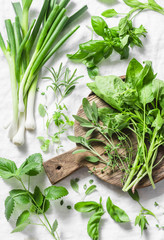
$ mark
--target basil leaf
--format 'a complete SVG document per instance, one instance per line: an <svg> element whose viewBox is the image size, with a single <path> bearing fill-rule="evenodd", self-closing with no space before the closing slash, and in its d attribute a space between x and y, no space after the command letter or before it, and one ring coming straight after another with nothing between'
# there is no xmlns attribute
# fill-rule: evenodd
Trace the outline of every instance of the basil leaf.
<svg viewBox="0 0 164 240"><path fill-rule="evenodd" d="M133 193L131 189L128 191L128 192L132 199L138 202L139 202L140 198L139 199L139 195L136 189L134 193Z"/></svg>
<svg viewBox="0 0 164 240"><path fill-rule="evenodd" d="M47 188L44 190L44 193L47 200L56 200L63 197L68 195L68 193L67 189L63 187L52 186Z"/></svg>
<svg viewBox="0 0 164 240"><path fill-rule="evenodd" d="M74 205L75 210L79 212L87 212L96 211L100 208L100 204L97 203L93 201L87 201L85 202L79 202Z"/></svg>
<svg viewBox="0 0 164 240"><path fill-rule="evenodd" d="M109 196L106 203L106 207L109 214L113 220L119 223L123 223L128 222L130 221L128 216L125 212L125 211L121 209L117 206L113 204Z"/></svg>
<svg viewBox="0 0 164 240"><path fill-rule="evenodd" d="M122 0L126 3L125 4L133 8L138 7L140 7L141 5L141 7L145 5L143 3L138 1L139 0Z"/></svg>
<svg viewBox="0 0 164 240"><path fill-rule="evenodd" d="M91 40L87 42L79 45L80 49L81 50L88 53L99 52L101 52L104 48L106 46L106 42L103 40Z"/></svg>
<svg viewBox="0 0 164 240"><path fill-rule="evenodd" d="M103 20L103 18L96 16L92 16L91 21L92 26L95 32L100 36L104 37L105 33L104 34L104 29L108 27L107 23Z"/></svg>
<svg viewBox="0 0 164 240"><path fill-rule="evenodd" d="M91 186L86 190L85 195L89 195L90 194L96 190L96 185L93 185Z"/></svg>
<svg viewBox="0 0 164 240"><path fill-rule="evenodd" d="M102 210L100 211L99 211L93 214L91 217L88 222L87 229L88 235L94 240L98 240L99 238L99 225L101 218L104 213Z"/></svg>
<svg viewBox="0 0 164 240"><path fill-rule="evenodd" d="M111 18L117 16L118 15L118 11L117 13L114 9L107 9L109 10L105 10L101 15L107 18Z"/></svg>

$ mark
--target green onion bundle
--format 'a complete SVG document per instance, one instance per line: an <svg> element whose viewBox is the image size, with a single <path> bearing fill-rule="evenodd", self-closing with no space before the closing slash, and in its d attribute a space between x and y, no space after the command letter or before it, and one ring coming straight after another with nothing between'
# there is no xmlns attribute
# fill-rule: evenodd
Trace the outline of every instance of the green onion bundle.
<svg viewBox="0 0 164 240"><path fill-rule="evenodd" d="M37 85L39 72L44 65L51 57L67 40L70 37L75 33L79 26L77 26L63 36L61 36L62 30L66 28L70 23L74 21L88 9L86 5L70 17L66 16L66 8L70 0L61 0L59 3L55 0L45 0L39 15L37 19L32 22L31 26L29 26L29 11L33 0L22 0L22 4L19 2L13 3L13 7L15 11L16 15L14 24L10 19L5 21L8 39L6 46L0 32L0 46L7 60L9 66L12 92L13 114L13 118L9 128L9 138L16 144L22 145L24 142L24 135L25 129L31 130L35 129L34 108L35 96Z"/></svg>

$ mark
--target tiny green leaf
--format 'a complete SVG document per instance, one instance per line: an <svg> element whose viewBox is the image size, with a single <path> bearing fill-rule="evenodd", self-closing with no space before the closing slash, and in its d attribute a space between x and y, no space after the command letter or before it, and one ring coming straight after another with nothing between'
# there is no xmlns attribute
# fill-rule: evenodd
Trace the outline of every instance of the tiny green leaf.
<svg viewBox="0 0 164 240"><path fill-rule="evenodd" d="M46 112L45 107L41 104L40 103L38 109L40 116L44 118L46 114Z"/></svg>
<svg viewBox="0 0 164 240"><path fill-rule="evenodd" d="M117 16L118 15L118 11L117 13L114 9L107 9L109 10L105 10L101 15L107 18L111 18Z"/></svg>
<svg viewBox="0 0 164 240"><path fill-rule="evenodd" d="M89 195L90 194L96 190L96 185L93 185L91 186L86 190L85 195Z"/></svg>
<svg viewBox="0 0 164 240"><path fill-rule="evenodd" d="M58 221L56 219L53 224L51 233L52 233L53 235L54 231L55 233L58 227Z"/></svg>
<svg viewBox="0 0 164 240"><path fill-rule="evenodd" d="M99 158L98 158L94 156L88 156L87 158L86 156L86 161L93 163L95 163L99 162Z"/></svg>
<svg viewBox="0 0 164 240"><path fill-rule="evenodd" d="M63 197L68 195L68 193L67 189L63 187L52 186L47 188L44 190L44 192L46 199L51 200L56 200Z"/></svg>
<svg viewBox="0 0 164 240"><path fill-rule="evenodd" d="M76 180L75 182L75 179L71 179L70 183L73 190L78 193L79 191L79 186Z"/></svg>

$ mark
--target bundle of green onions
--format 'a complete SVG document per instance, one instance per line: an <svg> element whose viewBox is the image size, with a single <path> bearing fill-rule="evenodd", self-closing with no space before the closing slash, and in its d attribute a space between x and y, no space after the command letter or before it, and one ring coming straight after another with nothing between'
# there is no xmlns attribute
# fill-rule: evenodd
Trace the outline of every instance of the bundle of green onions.
<svg viewBox="0 0 164 240"><path fill-rule="evenodd" d="M14 24L10 19L5 21L8 39L6 46L0 33L0 46L7 60L9 66L10 72L12 94L13 114L13 118L9 128L9 137L15 144L22 145L24 144L24 137L25 129L31 130L35 129L34 107L36 88L37 88L38 76L41 69L44 65L51 57L80 26L76 26L62 37L60 32L87 10L87 6L85 6L70 17L66 16L66 7L70 0L61 0L58 4L56 0L44 0L44 2L37 20L33 21L29 28L29 11L33 0L22 0L22 4L19 2L13 3L13 5L16 15Z"/></svg>

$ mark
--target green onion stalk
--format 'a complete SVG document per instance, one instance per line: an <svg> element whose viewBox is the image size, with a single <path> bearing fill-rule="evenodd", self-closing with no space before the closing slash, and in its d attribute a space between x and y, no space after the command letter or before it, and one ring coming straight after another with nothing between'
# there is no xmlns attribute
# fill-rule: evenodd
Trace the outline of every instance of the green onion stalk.
<svg viewBox="0 0 164 240"><path fill-rule="evenodd" d="M23 0L20 2L13 3L13 7L16 14L15 22L13 24L10 19L5 21L8 38L7 48L0 33L0 46L8 62L10 73L12 94L13 114L13 119L9 128L9 138L16 144L22 145L24 142L25 129L30 130L34 130L36 125L34 115L35 98L38 80L41 69L56 52L77 30L79 26L74 27L73 29L69 31L63 36L62 32L67 29L68 25L74 21L87 10L87 6L83 7L69 18L66 14L66 8L70 0L61 0L57 5L56 0L45 0L37 19L32 22L31 26L29 26L29 12L33 0Z"/></svg>

